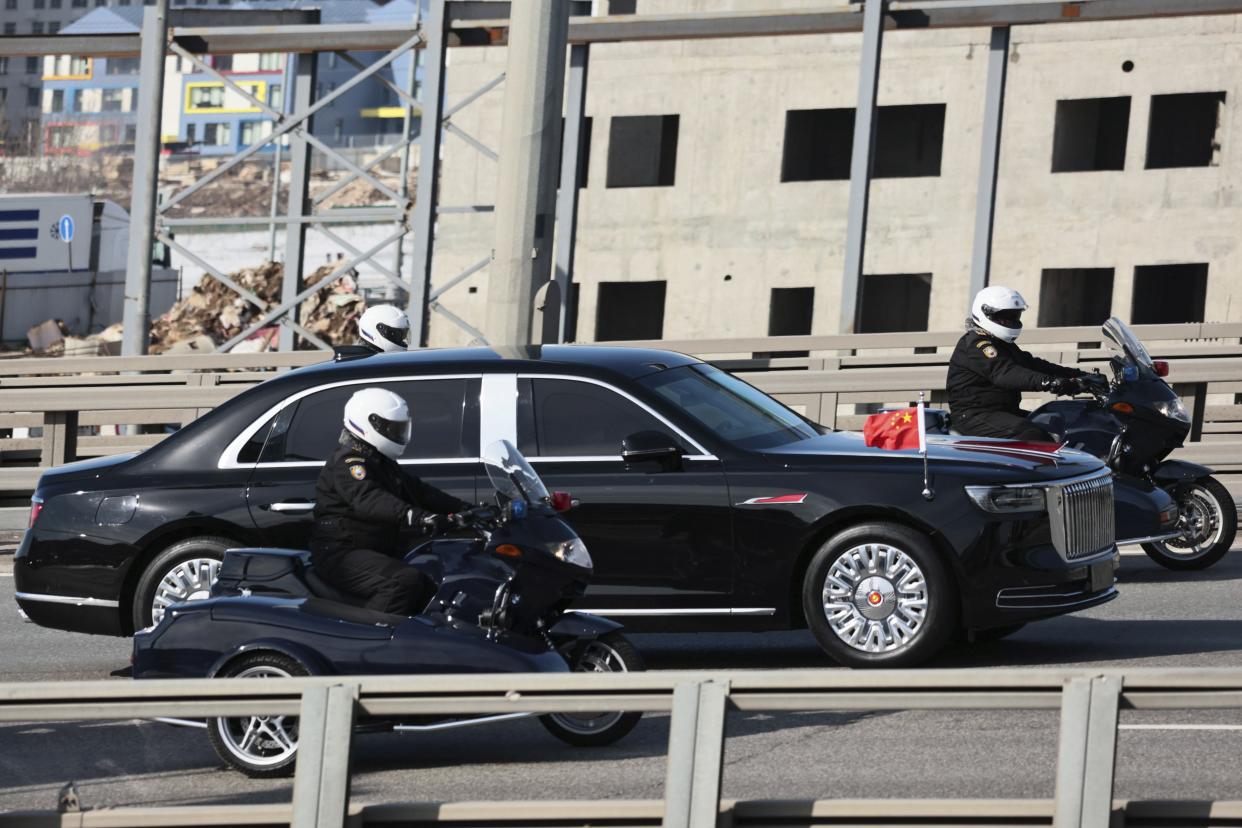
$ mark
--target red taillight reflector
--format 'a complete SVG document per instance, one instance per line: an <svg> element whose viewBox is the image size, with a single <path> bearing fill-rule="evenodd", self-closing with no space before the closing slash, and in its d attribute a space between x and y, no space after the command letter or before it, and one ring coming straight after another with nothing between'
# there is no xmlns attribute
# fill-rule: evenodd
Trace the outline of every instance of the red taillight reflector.
<svg viewBox="0 0 1242 828"><path fill-rule="evenodd" d="M29 519L29 528L33 528L43 508L43 503L40 501L32 501Z"/></svg>
<svg viewBox="0 0 1242 828"><path fill-rule="evenodd" d="M573 502L571 494L567 492L558 491L551 493L551 504L557 512L566 512L572 508Z"/></svg>
<svg viewBox="0 0 1242 828"><path fill-rule="evenodd" d="M1125 402L1117 402L1112 404L1112 409L1121 413L1128 414L1134 414L1134 408L1132 404Z"/></svg>
<svg viewBox="0 0 1242 828"><path fill-rule="evenodd" d="M1169 373L1169 365L1168 361L1158 360L1153 362L1153 366L1156 374L1160 377L1167 377Z"/></svg>
<svg viewBox="0 0 1242 828"><path fill-rule="evenodd" d="M520 558L522 555L521 550L516 546L509 544L502 544L495 548L495 553L502 556L514 558Z"/></svg>

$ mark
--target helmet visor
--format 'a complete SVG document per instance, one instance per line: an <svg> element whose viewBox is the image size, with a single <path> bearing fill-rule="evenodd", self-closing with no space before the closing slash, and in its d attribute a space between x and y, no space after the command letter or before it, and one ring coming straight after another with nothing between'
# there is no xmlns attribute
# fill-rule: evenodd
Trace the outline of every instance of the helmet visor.
<svg viewBox="0 0 1242 828"><path fill-rule="evenodd" d="M373 412L367 420L379 435L393 442L403 446L409 443L411 435L411 420L392 420L386 419Z"/></svg>
<svg viewBox="0 0 1242 828"><path fill-rule="evenodd" d="M984 310L989 319L1004 327L1015 329L1020 329L1023 327L1022 322L1022 310L1016 309L993 310L989 308Z"/></svg>
<svg viewBox="0 0 1242 828"><path fill-rule="evenodd" d="M402 348L407 348L407 330L387 325L379 322L376 326L377 332L385 339L394 344Z"/></svg>

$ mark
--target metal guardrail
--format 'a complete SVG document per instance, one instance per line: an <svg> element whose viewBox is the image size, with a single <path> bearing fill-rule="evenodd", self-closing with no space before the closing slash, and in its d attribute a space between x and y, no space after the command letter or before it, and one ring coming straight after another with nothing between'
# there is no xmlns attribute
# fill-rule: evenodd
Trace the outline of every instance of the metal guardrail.
<svg viewBox="0 0 1242 828"><path fill-rule="evenodd" d="M1147 670L1021 670L662 672L621 674L532 674L467 676L319 677L255 681L243 679L0 684L0 722L260 715L300 715L300 740L291 809L275 806L261 812L264 818L302 828L382 823L419 817L418 823L521 824L520 813L543 824L585 824L654 825L658 816L664 828L715 828L724 810L738 823L808 825L830 820L834 812L855 814L860 820L931 825L979 821L971 803L945 800L919 803L879 800L844 803L721 803L721 783L728 711L833 711L1027 709L1060 710L1060 732L1054 801L989 802L981 808L999 824L1051 825L1057 828L1110 828L1113 818L1156 814L1152 821L1205 822L1205 802L1138 806L1113 802L1119 710L1242 709L1242 669ZM506 814L478 803L455 815L443 806L350 807L350 748L356 717L610 711L671 712L665 796L658 815L650 803L530 803ZM224 825L238 822L233 808L110 809L95 820L88 811L79 825ZM0 814L0 827L53 819L56 814ZM1210 812L1233 825L1242 814L1241 803L1218 803Z"/></svg>
<svg viewBox="0 0 1242 828"><path fill-rule="evenodd" d="M0 492L23 494L33 489L41 469L80 458L144 449L164 438L162 434L78 436L80 426L185 424L280 369L312 364L326 358L322 351L254 354L211 354L43 359L26 358L0 361L0 428L41 427L41 437L0 437ZM609 343L615 345L659 347L694 353L732 371L827 426L860 429L868 404L892 404L913 400L923 390L935 404L943 402L947 361L959 331ZM1242 392L1242 323L1135 326L1154 356L1170 360L1172 381L1192 412L1192 442L1178 455L1189 460L1207 460L1222 473L1242 475L1242 406L1231 401ZM1099 367L1107 357L1098 327L1032 329L1024 333L1022 344L1060 363ZM1228 404L1207 405L1209 394L1230 399Z"/></svg>

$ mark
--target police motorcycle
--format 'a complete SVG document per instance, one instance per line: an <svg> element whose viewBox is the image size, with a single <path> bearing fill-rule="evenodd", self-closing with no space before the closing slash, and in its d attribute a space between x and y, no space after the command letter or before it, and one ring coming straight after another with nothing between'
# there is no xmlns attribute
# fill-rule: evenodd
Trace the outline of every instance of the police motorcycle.
<svg viewBox="0 0 1242 828"><path fill-rule="evenodd" d="M1140 539L1146 555L1161 565L1174 570L1204 569L1218 561L1232 547L1238 526L1234 500L1209 468L1184 461L1167 459L1169 454L1183 445L1192 425L1185 405L1165 380L1169 364L1153 360L1129 327L1115 317L1105 322L1102 329L1108 345L1115 353L1110 360L1111 378L1094 373L1085 384L1093 397L1050 401L1031 413L1030 420L1046 430L1058 440L1107 460L1118 485L1118 543L1137 536L1119 509L1124 489L1155 487L1171 495L1177 510L1175 530Z"/></svg>
<svg viewBox="0 0 1242 828"><path fill-rule="evenodd" d="M644 670L641 658L613 621L566 609L584 591L592 573L592 561L586 546L559 514L573 506L568 493L549 494L535 471L510 443L498 440L482 453L497 505L482 505L456 517L457 529L413 548L404 559L436 584L436 594L421 613L409 618L364 609L362 601L334 588L317 577L307 551L268 548L227 550L210 598L172 606L158 625L134 635L133 674L136 679L178 677L273 677L339 675L540 672L622 672ZM297 717L253 716L208 719L205 726L218 758L251 777L279 777L293 772L298 740ZM635 727L641 713L549 714L539 717L546 730L571 745L598 746L614 743ZM361 720L359 731L416 732L516 718L507 714L451 720L431 718L397 721ZM203 727L201 722L172 722Z"/></svg>

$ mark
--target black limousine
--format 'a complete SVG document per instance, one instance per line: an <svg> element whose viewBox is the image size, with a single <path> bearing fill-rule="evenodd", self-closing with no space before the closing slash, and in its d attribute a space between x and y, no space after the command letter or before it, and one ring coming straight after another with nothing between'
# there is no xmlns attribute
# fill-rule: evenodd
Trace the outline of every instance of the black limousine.
<svg viewBox="0 0 1242 828"><path fill-rule="evenodd" d="M1068 449L1053 453L940 436L929 446L930 500L923 494L923 464L917 452L868 449L859 435L820 428L734 376L680 353L617 347L545 346L509 350L452 349L378 355L305 367L254 386L145 452L71 464L44 472L35 492L30 526L14 560L18 604L41 625L98 634L126 635L157 622L171 604L206 596L227 547L260 545L305 548L315 479L339 434L344 401L361 386L380 385L406 397L414 414L414 435L401 462L423 479L469 501L488 492L479 447L507 438L529 458L550 489L569 491L581 502L567 517L586 543L597 566L592 586L578 607L620 619L633 628L651 630L757 630L809 626L826 652L844 664L899 666L927 659L957 631L1009 631L1026 622L1102 604L1116 597L1112 490L1108 469L1094 457Z"/></svg>

